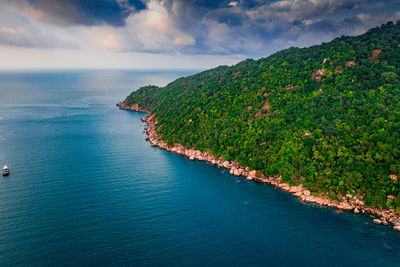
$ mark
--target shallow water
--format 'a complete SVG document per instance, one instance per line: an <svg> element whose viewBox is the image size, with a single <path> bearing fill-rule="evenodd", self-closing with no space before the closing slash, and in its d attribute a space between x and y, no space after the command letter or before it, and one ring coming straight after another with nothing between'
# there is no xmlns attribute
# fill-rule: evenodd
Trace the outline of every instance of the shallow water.
<svg viewBox="0 0 400 267"><path fill-rule="evenodd" d="M228 171L151 147L144 141L143 124L139 119L145 114L117 110L115 104L141 85L154 84L162 85L190 72L98 71L31 72L0 72L0 164L10 166L11 175L0 179L0 265L109 265L124 264L147 265L247 265L336 266L351 265L374 266L395 266L400 262L400 239L397 233L386 227L372 224L370 218L349 213L337 214L333 210L301 204L289 194L267 185L253 183L230 175Z"/></svg>

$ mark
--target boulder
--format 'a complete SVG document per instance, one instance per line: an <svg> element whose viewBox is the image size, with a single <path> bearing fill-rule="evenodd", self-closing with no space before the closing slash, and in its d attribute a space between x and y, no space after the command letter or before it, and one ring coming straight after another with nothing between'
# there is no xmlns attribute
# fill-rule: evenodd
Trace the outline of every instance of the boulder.
<svg viewBox="0 0 400 267"><path fill-rule="evenodd" d="M348 61L347 63L346 61L345 67L355 67L355 61Z"/></svg>
<svg viewBox="0 0 400 267"><path fill-rule="evenodd" d="M400 231L400 225L395 225L393 228L393 230L398 231Z"/></svg>
<svg viewBox="0 0 400 267"><path fill-rule="evenodd" d="M293 91L294 89L294 87L289 85L290 86L286 86L285 89L287 91Z"/></svg>
<svg viewBox="0 0 400 267"><path fill-rule="evenodd" d="M230 161L227 161L223 162L223 167L225 168L229 168L230 163L228 162Z"/></svg>
<svg viewBox="0 0 400 267"><path fill-rule="evenodd" d="M342 210L346 210L348 211L353 209L353 207L349 204L346 202L342 202L336 207Z"/></svg>
<svg viewBox="0 0 400 267"><path fill-rule="evenodd" d="M192 154L189 158L190 160L194 160L195 159L193 155Z"/></svg>
<svg viewBox="0 0 400 267"><path fill-rule="evenodd" d="M264 178L264 176L262 172L260 171L252 170L254 171L249 172L249 176L250 175L255 178Z"/></svg>
<svg viewBox="0 0 400 267"><path fill-rule="evenodd" d="M335 69L335 74L339 74L343 73L343 70L339 69L337 69L336 71Z"/></svg>
<svg viewBox="0 0 400 267"><path fill-rule="evenodd" d="M249 172L249 176L254 177L256 177L256 170L251 171Z"/></svg>
<svg viewBox="0 0 400 267"><path fill-rule="evenodd" d="M393 200L397 197L393 195L388 195L387 198L388 203L389 202L393 202Z"/></svg>
<svg viewBox="0 0 400 267"><path fill-rule="evenodd" d="M318 199L312 196L309 196L305 197L304 201L310 203L317 203L318 201Z"/></svg>
<svg viewBox="0 0 400 267"><path fill-rule="evenodd" d="M321 70L317 70L312 76L312 79L318 82L320 82L322 78L322 76L326 75L328 73L323 69L319 69Z"/></svg>
<svg viewBox="0 0 400 267"><path fill-rule="evenodd" d="M295 196L299 197L302 196L302 192L299 191L299 192L294 193L294 197Z"/></svg>
<svg viewBox="0 0 400 267"><path fill-rule="evenodd" d="M292 188L291 186L289 190L288 191L288 192L293 193L294 193L298 192L298 188L294 186Z"/></svg>
<svg viewBox="0 0 400 267"><path fill-rule="evenodd" d="M354 210L354 214L359 214L360 212L358 208L356 207Z"/></svg>
<svg viewBox="0 0 400 267"><path fill-rule="evenodd" d="M382 222L382 221L378 219L374 219L373 222L375 224L381 224Z"/></svg>
<svg viewBox="0 0 400 267"><path fill-rule="evenodd" d="M304 135L304 137L308 137L309 136L313 134L310 132L306 132Z"/></svg>
<svg viewBox="0 0 400 267"><path fill-rule="evenodd" d="M304 190L302 193L304 194L302 195L309 196L311 195L311 192L308 190Z"/></svg>
<svg viewBox="0 0 400 267"><path fill-rule="evenodd" d="M286 191L289 191L290 189L290 188L289 184L285 183L282 183L281 186L282 189Z"/></svg>

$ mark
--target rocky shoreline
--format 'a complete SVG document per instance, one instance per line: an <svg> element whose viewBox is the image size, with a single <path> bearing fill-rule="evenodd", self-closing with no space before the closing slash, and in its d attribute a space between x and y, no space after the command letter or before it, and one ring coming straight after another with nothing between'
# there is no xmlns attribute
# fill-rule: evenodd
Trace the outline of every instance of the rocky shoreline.
<svg viewBox="0 0 400 267"><path fill-rule="evenodd" d="M164 141L158 139L155 127L158 121L154 121L154 115L148 111L139 107L137 103L128 107L125 102L121 102L116 105L121 109L147 113L149 114L140 120L148 124L145 128L146 134L145 140L150 142L152 146L188 157L191 160L195 160L204 161L222 168L228 169L232 175L244 177L248 180L272 185L278 188L288 192L297 197L301 202L336 209L339 211L348 211L357 214L366 214L373 218L373 223L391 226L393 230L400 231L400 215L393 209L377 209L366 206L363 200L363 196L356 196L349 194L343 197L341 201L332 200L324 196L318 195L314 195L302 185L293 186L288 183L282 182L281 176L265 177L261 171L251 170L247 167L241 166L235 161L230 162L222 159L224 158L215 158L212 154L189 148L186 148L180 144L176 144L173 146L169 145ZM388 201L392 201L396 196L388 196Z"/></svg>

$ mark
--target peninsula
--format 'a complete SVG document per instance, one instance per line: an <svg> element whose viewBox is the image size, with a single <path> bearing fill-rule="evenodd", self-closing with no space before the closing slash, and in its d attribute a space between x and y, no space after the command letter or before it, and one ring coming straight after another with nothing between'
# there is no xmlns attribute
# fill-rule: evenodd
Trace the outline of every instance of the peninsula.
<svg viewBox="0 0 400 267"><path fill-rule="evenodd" d="M400 231L400 186L397 180L400 171L400 25L390 22L356 37L340 37L331 42L307 48L290 48L258 60L249 59L230 67L222 66L187 77L178 79L164 87L150 86L142 87L117 104L119 108L150 113L144 119L147 123L147 138L154 146L198 160L202 160L229 170L234 175L269 184L290 192L299 197L301 201L359 213L367 213L374 217L374 223L392 226L394 230Z"/></svg>

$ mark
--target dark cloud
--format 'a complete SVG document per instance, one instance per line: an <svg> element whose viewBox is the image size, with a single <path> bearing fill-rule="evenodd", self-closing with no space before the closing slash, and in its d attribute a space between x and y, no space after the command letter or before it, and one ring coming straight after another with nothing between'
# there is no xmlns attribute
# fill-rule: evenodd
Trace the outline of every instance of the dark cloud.
<svg viewBox="0 0 400 267"><path fill-rule="evenodd" d="M204 16L204 18L217 21L219 23L224 23L234 27L243 25L242 24L242 23L247 16L245 14L237 12L230 12L230 8L226 8L222 9L218 9L213 12L210 12Z"/></svg>
<svg viewBox="0 0 400 267"><path fill-rule="evenodd" d="M88 25L86 26L106 24L114 26L125 26L125 19L131 14L142 10L146 8L145 0L25 0L28 6L39 12L42 12L43 15L39 17L42 21L59 25ZM7 0L11 2L21 2L21 0L13 1ZM23 8L27 8L27 5L23 5Z"/></svg>
<svg viewBox="0 0 400 267"><path fill-rule="evenodd" d="M352 0L301 0L291 1L239 0L225 1L221 0L209 1L199 0L191 1L167 0L165 4L174 22L176 27L191 35L196 41L194 45L182 48L185 53L245 54L249 56L264 56L268 53L291 46L301 46L310 45L329 40L341 35L350 35L359 34L371 27L377 26L384 22L394 12L400 9L398 1Z"/></svg>
<svg viewBox="0 0 400 267"><path fill-rule="evenodd" d="M253 57L265 56L278 50L292 46L302 47L329 41L339 36L360 34L372 27L378 26L390 19L395 20L400 17L400 0L274 0L111 0L0 0L5 1L14 6L22 16L28 16L38 21L53 25L81 25L85 26L106 25L115 27L104 27L106 33L100 41L108 40L117 51L134 51L156 53L209 54L221 54L226 55L237 54ZM0 39L14 45L28 44L35 45L40 42L36 40L34 35L25 37L17 32L12 34L6 28ZM6 27L14 27L12 23Z"/></svg>

